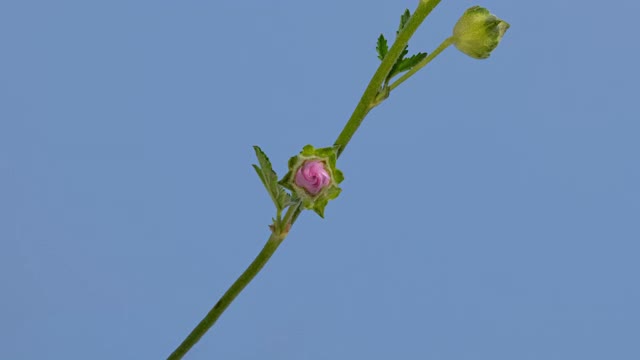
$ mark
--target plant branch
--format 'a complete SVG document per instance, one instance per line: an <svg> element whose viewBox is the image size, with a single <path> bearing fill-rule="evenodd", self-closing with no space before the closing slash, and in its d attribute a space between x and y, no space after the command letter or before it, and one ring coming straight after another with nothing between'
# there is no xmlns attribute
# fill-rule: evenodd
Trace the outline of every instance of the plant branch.
<svg viewBox="0 0 640 360"><path fill-rule="evenodd" d="M339 157L351 139L368 113L378 94L387 76L412 36L423 21L438 4L441 0L421 0L413 14L405 26L399 33L395 41L370 81L360 100L350 118L342 131L339 135L334 144L338 149L337 153Z"/></svg>
<svg viewBox="0 0 640 360"><path fill-rule="evenodd" d="M391 91L409 78L426 65L444 50L453 43L454 39L453 37L449 37L442 42L437 48L424 59L419 63L414 66L411 70L407 72L390 85L389 90Z"/></svg>
<svg viewBox="0 0 640 360"><path fill-rule="evenodd" d="M249 266L231 286L207 314L170 356L166 360L179 360L189 351L216 322L221 315L242 290L248 285L268 261L288 234L291 227L297 219L301 212L301 202L299 201L289 207L281 223L281 227L273 227L273 229L279 228L280 232L273 231L264 247ZM370 110L389 73L413 34L424 20L441 0L420 0L417 8L404 27L399 33L395 41L370 81L363 95L347 123L334 144L338 148L337 152L338 156L342 153L347 145Z"/></svg>

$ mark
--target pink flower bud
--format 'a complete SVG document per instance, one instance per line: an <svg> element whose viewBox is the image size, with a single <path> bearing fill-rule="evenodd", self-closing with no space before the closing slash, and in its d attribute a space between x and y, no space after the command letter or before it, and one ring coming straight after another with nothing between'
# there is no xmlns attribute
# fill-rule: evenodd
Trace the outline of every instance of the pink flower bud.
<svg viewBox="0 0 640 360"><path fill-rule="evenodd" d="M295 184L300 187L305 189L310 194L315 196L331 183L331 178L328 171L326 170L324 162L316 160L310 160L304 162L297 171L295 175Z"/></svg>

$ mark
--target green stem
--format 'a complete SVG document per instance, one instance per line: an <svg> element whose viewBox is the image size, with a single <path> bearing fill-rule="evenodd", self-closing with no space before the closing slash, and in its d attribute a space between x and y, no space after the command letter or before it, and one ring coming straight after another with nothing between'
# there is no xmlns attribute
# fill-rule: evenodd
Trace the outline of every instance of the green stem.
<svg viewBox="0 0 640 360"><path fill-rule="evenodd" d="M453 37L450 37L445 40L431 53L424 59L419 63L414 66L411 70L407 72L390 85L389 89L390 91L394 89L405 81L426 65L444 50L453 43L454 39Z"/></svg>
<svg viewBox="0 0 640 360"><path fill-rule="evenodd" d="M238 295L253 279L264 266L286 237L290 228L294 224L301 212L301 201L290 206L282 222L284 228L281 233L273 232L264 247L249 266L231 286L209 312L170 356L166 360L179 360L190 350L215 323L225 310ZM363 95L350 118L334 144L338 149L338 156L342 153L356 131L370 110L383 83L411 37L420 25L441 0L420 0L418 6L405 26L398 35L394 43L370 81Z"/></svg>
<svg viewBox="0 0 640 360"><path fill-rule="evenodd" d="M293 219L299 209L299 203L289 207L284 219L284 224L289 224L282 233L278 234L273 231L265 245L258 255L248 267L231 286L207 314L185 339L166 360L175 360L182 359L183 357L215 323L221 315L242 290L247 286L265 265L286 237L288 233L287 228L290 228Z"/></svg>
<svg viewBox="0 0 640 360"><path fill-rule="evenodd" d="M407 44L409 40L423 21L438 4L441 0L421 0L413 14L403 29L398 35L395 41L372 78L350 118L333 145L338 148L338 155L339 157L351 139L368 113L384 81Z"/></svg>

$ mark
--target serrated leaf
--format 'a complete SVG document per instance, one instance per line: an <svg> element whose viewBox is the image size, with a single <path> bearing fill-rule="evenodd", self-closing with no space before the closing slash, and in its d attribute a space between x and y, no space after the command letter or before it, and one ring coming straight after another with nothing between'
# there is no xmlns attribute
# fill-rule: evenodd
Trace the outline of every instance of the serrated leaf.
<svg viewBox="0 0 640 360"><path fill-rule="evenodd" d="M393 66L386 79L387 81L393 77L394 76L398 74L398 73L397 69L400 63L404 60L404 55L405 57L408 53L408 44L403 50Z"/></svg>
<svg viewBox="0 0 640 360"><path fill-rule="evenodd" d="M260 176L267 187L272 180L272 178L277 178L277 176L273 170L271 163L269 159L266 155L258 146L254 146L255 153L259 163L259 167L255 165L254 166L257 172L259 168L262 175Z"/></svg>
<svg viewBox="0 0 640 360"><path fill-rule="evenodd" d="M388 51L388 44L386 39L383 34L381 34L378 39L376 49L378 54L378 58L382 61L386 55Z"/></svg>
<svg viewBox="0 0 640 360"><path fill-rule="evenodd" d="M271 163L269 159L263 151L257 146L253 146L260 166L254 164L253 166L255 170L270 196L274 204L278 210L282 210L291 203L291 196L286 191L283 186L279 184L277 174L273 171Z"/></svg>
<svg viewBox="0 0 640 360"><path fill-rule="evenodd" d="M403 30L411 16L410 10L408 9L406 9L404 13L401 16L400 24L396 34L397 35Z"/></svg>
<svg viewBox="0 0 640 360"><path fill-rule="evenodd" d="M400 62L399 62L397 67L395 72L400 73L409 70L420 62L425 58L426 58L427 54L425 53L420 52L420 53L415 54L408 58L404 59Z"/></svg>
<svg viewBox="0 0 640 360"><path fill-rule="evenodd" d="M396 63L397 64L403 60L404 58L408 53L408 44L403 50L400 55Z"/></svg>
<svg viewBox="0 0 640 360"><path fill-rule="evenodd" d="M267 187L267 185L264 178L261 168L254 164L252 165L260 179L263 184Z"/></svg>

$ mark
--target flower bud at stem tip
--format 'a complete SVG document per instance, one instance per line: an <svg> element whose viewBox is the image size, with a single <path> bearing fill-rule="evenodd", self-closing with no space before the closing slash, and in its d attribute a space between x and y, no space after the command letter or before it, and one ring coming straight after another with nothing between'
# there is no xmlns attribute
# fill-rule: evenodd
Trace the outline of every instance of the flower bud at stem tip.
<svg viewBox="0 0 640 360"><path fill-rule="evenodd" d="M508 23L498 18L492 14L485 8L478 6L474 6L465 11L454 27L453 34L454 44L458 50L471 57L477 59L484 59L488 58L493 50L497 47L505 33L510 26Z"/></svg>

